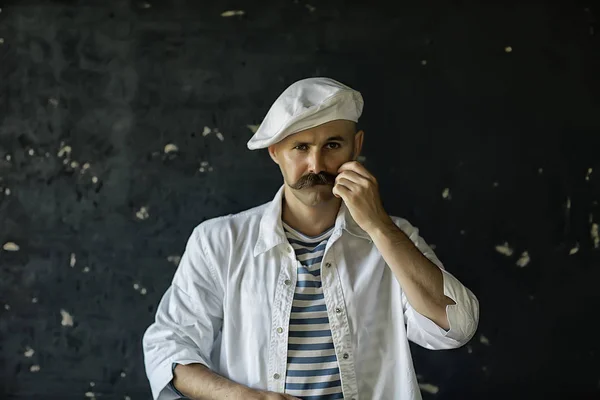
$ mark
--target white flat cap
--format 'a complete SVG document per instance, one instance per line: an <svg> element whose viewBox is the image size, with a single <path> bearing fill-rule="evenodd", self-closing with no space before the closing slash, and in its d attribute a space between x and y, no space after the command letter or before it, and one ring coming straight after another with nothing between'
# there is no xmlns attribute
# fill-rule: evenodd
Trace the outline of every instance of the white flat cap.
<svg viewBox="0 0 600 400"><path fill-rule="evenodd" d="M331 121L341 119L357 122L362 113L364 103L361 93L333 79L321 77L303 79L289 86L275 101L257 130L246 146L251 150L265 148L280 141L290 135L322 124Z"/></svg>

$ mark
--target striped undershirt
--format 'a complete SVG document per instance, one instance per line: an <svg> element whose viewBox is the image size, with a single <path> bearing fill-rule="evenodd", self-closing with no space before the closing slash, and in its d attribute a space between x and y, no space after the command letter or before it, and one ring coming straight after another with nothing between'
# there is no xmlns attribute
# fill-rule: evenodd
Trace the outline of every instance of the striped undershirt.
<svg viewBox="0 0 600 400"><path fill-rule="evenodd" d="M298 278L295 290L289 327L289 333L287 367L285 387L285 393L307 400L343 399L338 362L334 347L321 284L321 262L327 241L333 231L332 227L318 236L313 237L307 236L295 230L283 222L284 231L289 242L294 249L298 260L297 273Z"/></svg>

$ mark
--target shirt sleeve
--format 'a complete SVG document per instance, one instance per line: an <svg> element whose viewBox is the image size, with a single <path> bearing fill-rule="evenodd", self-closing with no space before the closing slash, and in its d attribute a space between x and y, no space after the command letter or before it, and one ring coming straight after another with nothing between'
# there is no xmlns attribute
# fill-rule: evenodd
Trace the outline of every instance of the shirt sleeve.
<svg viewBox="0 0 600 400"><path fill-rule="evenodd" d="M456 304L447 306L446 311L450 328L446 330L439 326L431 320L418 312L410 304L403 290L402 292L402 303L408 339L421 346L433 350L457 348L467 343L474 335L478 326L479 314L479 302L475 295L456 278L446 270L431 248L419 234L419 230L407 221L395 218L396 223L422 253L427 258L441 269L443 277L443 289L446 296L453 300Z"/></svg>
<svg viewBox="0 0 600 400"><path fill-rule="evenodd" d="M223 315L223 291L217 283L216 272L212 263L207 259L202 240L204 235L202 225L195 229L188 241L171 285L164 294L157 309L155 320L145 332L142 340L146 372L150 383L153 399L158 400L171 400L181 397L170 386L173 376L173 364L201 363L210 369L214 369L210 357L214 342L222 327Z"/></svg>

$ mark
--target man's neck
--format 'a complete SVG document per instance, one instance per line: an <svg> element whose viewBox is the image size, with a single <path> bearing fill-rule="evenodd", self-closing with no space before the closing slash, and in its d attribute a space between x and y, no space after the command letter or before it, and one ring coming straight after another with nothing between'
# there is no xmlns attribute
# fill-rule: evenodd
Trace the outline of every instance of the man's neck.
<svg viewBox="0 0 600 400"><path fill-rule="evenodd" d="M335 197L326 203L318 206L310 207L303 204L292 194L286 195L284 191L282 202L282 220L287 224L296 230L308 236L317 236L334 225L342 200Z"/></svg>

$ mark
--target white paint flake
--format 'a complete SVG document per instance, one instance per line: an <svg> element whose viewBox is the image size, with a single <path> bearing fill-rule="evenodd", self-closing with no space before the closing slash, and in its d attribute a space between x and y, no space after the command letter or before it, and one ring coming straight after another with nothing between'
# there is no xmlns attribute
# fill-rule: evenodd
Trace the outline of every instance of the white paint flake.
<svg viewBox="0 0 600 400"><path fill-rule="evenodd" d="M600 247L600 246L599 225L597 223L593 223L591 226L590 233L593 244L596 249Z"/></svg>
<svg viewBox="0 0 600 400"><path fill-rule="evenodd" d="M579 244L578 241L574 247L570 249L569 254L569 255L573 255L577 253L578 253L579 249Z"/></svg>
<svg viewBox="0 0 600 400"><path fill-rule="evenodd" d="M587 173L585 179L587 181L589 181L591 175L593 171L592 167L588 168Z"/></svg>
<svg viewBox="0 0 600 400"><path fill-rule="evenodd" d="M73 318L70 313L63 309L62 308L60 312L62 317L61 325L64 326L73 326Z"/></svg>
<svg viewBox="0 0 600 400"><path fill-rule="evenodd" d="M65 155L69 156L71 154L72 150L71 146L66 145L66 146L61 147L57 154L58 157L62 157Z"/></svg>
<svg viewBox="0 0 600 400"><path fill-rule="evenodd" d="M28 358L31 358L35 353L35 351L31 348L28 346L27 348L26 346L26 351L24 352L24 356Z"/></svg>
<svg viewBox="0 0 600 400"><path fill-rule="evenodd" d="M178 147L174 144L170 143L166 145L165 144L164 151L167 154L171 153L176 152L178 151Z"/></svg>
<svg viewBox="0 0 600 400"><path fill-rule="evenodd" d="M452 198L451 195L450 190L449 188L445 188L442 193L442 198L450 200Z"/></svg>
<svg viewBox="0 0 600 400"><path fill-rule="evenodd" d="M226 11L221 14L222 17L226 17L241 16L245 14L245 11L241 10L228 10L230 11Z"/></svg>
<svg viewBox="0 0 600 400"><path fill-rule="evenodd" d="M419 386L421 390L427 393L433 394L437 394L439 390L439 387L435 385L427 383L419 383Z"/></svg>
<svg viewBox="0 0 600 400"><path fill-rule="evenodd" d="M202 134L204 137L211 133L211 129L207 126L205 126L203 130Z"/></svg>
<svg viewBox="0 0 600 400"><path fill-rule="evenodd" d="M3 249L6 251L14 252L19 251L20 248L16 243L12 242L7 242L3 245Z"/></svg>
<svg viewBox="0 0 600 400"><path fill-rule="evenodd" d="M511 53L513 49L512 48L511 46L506 46L504 50L505 50L506 53Z"/></svg>
<svg viewBox="0 0 600 400"><path fill-rule="evenodd" d="M85 396L89 398L95 398L95 393L90 391L89 391L85 393Z"/></svg>
<svg viewBox="0 0 600 400"><path fill-rule="evenodd" d="M251 130L252 133L256 133L256 132L260 126L261 125L255 125L247 124L249 125L245 125Z"/></svg>
<svg viewBox="0 0 600 400"><path fill-rule="evenodd" d="M74 169L78 167L79 165L80 164L76 161L72 161L70 165L70 167Z"/></svg>
<svg viewBox="0 0 600 400"><path fill-rule="evenodd" d="M139 211L136 212L136 217L140 220L146 220L149 216L149 215L147 207L141 207Z"/></svg>
<svg viewBox="0 0 600 400"><path fill-rule="evenodd" d="M134 283L133 287L134 289L134 290L138 291L140 289L140 285L138 283Z"/></svg>
<svg viewBox="0 0 600 400"><path fill-rule="evenodd" d="M11 161L11 157L12 158L10 154L6 154L5 158L7 162L8 161Z"/></svg>
<svg viewBox="0 0 600 400"><path fill-rule="evenodd" d="M40 371L40 366L38 365L33 365L30 367L30 371L32 372L36 372Z"/></svg>
<svg viewBox="0 0 600 400"><path fill-rule="evenodd" d="M94 184L98 183L98 177L94 176L92 177L92 181Z"/></svg>
<svg viewBox="0 0 600 400"><path fill-rule="evenodd" d="M90 384L90 387L94 387L95 386L95 382L91 381L93 382L90 382L89 386Z"/></svg>
<svg viewBox="0 0 600 400"><path fill-rule="evenodd" d="M70 267L72 267L73 268L76 264L76 257L75 253L71 253L70 258Z"/></svg>
<svg viewBox="0 0 600 400"><path fill-rule="evenodd" d="M0 45L4 44L5 41L4 38L0 38Z"/></svg>
<svg viewBox="0 0 600 400"><path fill-rule="evenodd" d="M54 98L49 98L48 103L50 105L54 107L57 107L59 103L58 99Z"/></svg>
<svg viewBox="0 0 600 400"><path fill-rule="evenodd" d="M31 301L35 304L38 303L38 299L37 297L33 297Z"/></svg>
<svg viewBox="0 0 600 400"><path fill-rule="evenodd" d="M5 304L4 308L6 309L4 310L8 310L7 311L11 309L9 308L11 308L9 304Z"/></svg>
<svg viewBox="0 0 600 400"><path fill-rule="evenodd" d="M33 149L29 149L28 154L31 156L35 155L35 151Z"/></svg>
<svg viewBox="0 0 600 400"><path fill-rule="evenodd" d="M179 265L181 258L181 256L177 255L170 255L172 256L168 256L167 259L168 261L176 265L177 266Z"/></svg>
<svg viewBox="0 0 600 400"><path fill-rule="evenodd" d="M516 265L520 267L524 267L528 265L530 261L530 257L527 251L526 251L522 253L521 257L517 260Z"/></svg>
<svg viewBox="0 0 600 400"><path fill-rule="evenodd" d="M4 193L7 197L8 196L11 194L11 190L9 188L5 188Z"/></svg>
<svg viewBox="0 0 600 400"><path fill-rule="evenodd" d="M512 256L513 252L513 250L506 241L503 245L497 245L495 248L497 252L506 256Z"/></svg>
<svg viewBox="0 0 600 400"><path fill-rule="evenodd" d="M142 295L146 295L147 293L147 289L145 288L141 288L140 292Z"/></svg>
<svg viewBox="0 0 600 400"><path fill-rule="evenodd" d="M224 141L224 137L222 133L221 132L217 132L216 134L217 138L221 141Z"/></svg>
<svg viewBox="0 0 600 400"><path fill-rule="evenodd" d="M86 265L83 269L84 274L85 273L88 273L90 270L91 269L87 266Z"/></svg>
<svg viewBox="0 0 600 400"><path fill-rule="evenodd" d="M490 345L489 339L483 335L480 335L480 342L485 345Z"/></svg>
<svg viewBox="0 0 600 400"><path fill-rule="evenodd" d="M90 168L90 164L86 162L87 163L84 163L80 172L82 173L80 174L86 173L84 172Z"/></svg>
<svg viewBox="0 0 600 400"><path fill-rule="evenodd" d="M424 66L427 65L427 60L423 60L420 62L422 63L420 64Z"/></svg>
<svg viewBox="0 0 600 400"><path fill-rule="evenodd" d="M128 396L124 396L124 400L130 400L132 399Z"/></svg>
<svg viewBox="0 0 600 400"><path fill-rule="evenodd" d="M123 378L127 377L126 376L126 373L125 372L121 372L120 376Z"/></svg>

